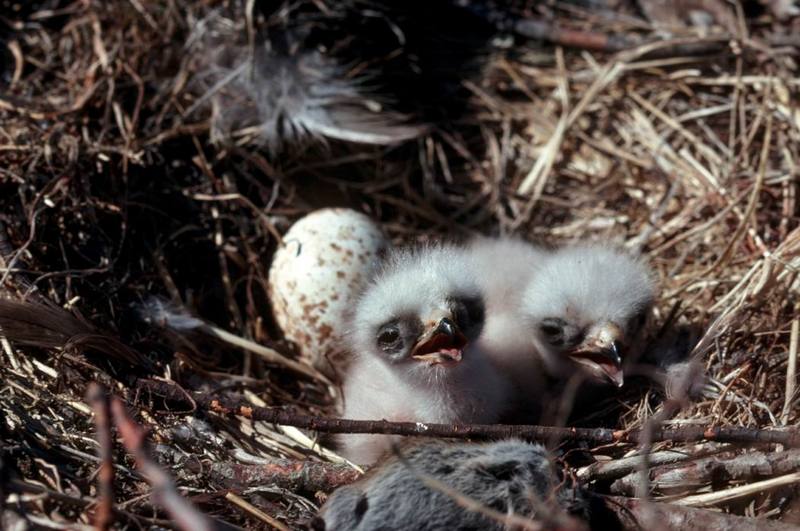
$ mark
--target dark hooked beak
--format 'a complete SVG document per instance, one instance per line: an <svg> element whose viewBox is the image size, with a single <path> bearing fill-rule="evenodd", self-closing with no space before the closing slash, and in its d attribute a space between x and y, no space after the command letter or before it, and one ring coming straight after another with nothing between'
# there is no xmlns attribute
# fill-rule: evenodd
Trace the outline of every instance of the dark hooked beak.
<svg viewBox="0 0 800 531"><path fill-rule="evenodd" d="M621 387L624 383L624 377L622 367L622 355L624 350L622 338L623 334L618 326L612 323L608 323L599 329L568 354L573 360L582 365L594 375L611 382L617 387Z"/></svg>
<svg viewBox="0 0 800 531"><path fill-rule="evenodd" d="M466 338L453 321L448 318L442 318L439 322L429 328L421 335L411 353L412 358L419 361L427 361L430 365L441 364L451 365L462 361L462 351L467 342Z"/></svg>

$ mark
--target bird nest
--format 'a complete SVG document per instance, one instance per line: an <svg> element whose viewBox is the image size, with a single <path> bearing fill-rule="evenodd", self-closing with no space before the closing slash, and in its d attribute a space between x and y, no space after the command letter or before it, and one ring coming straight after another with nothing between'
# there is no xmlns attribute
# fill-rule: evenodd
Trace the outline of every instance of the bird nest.
<svg viewBox="0 0 800 531"><path fill-rule="evenodd" d="M274 360L298 355L272 320L266 282L270 259L290 223L317 207L346 205L371 215L397 244L483 234L514 234L536 242L609 241L645 253L661 281L653 337L687 334L707 378L695 396L666 399L658 386L643 382L606 401L578 424L646 436L565 443L560 456L595 492L710 508L749 517L798 522L796 490L798 456L782 444L758 442L763 431L797 425L795 374L800 330L797 306L800 241L797 194L800 141L797 22L783 20L760 4L732 10L724 37L682 25L667 39L634 8L513 4L514 14L539 21L537 39L492 48L480 76L462 81L464 111L443 125L419 131L418 138L385 147L320 140L278 151L261 147L246 135L211 143L213 97L197 88L197 30L213 16L237 29L253 21L225 3L184 0L116 3L6 0L0 25L4 59L0 105L0 276L5 297L65 309L52 313L53 336L22 342L1 338L0 484L4 528L26 519L33 527L54 528L77 524L192 527L162 507L177 491L204 515L245 528L297 528L309 521L328 492L360 474L317 443L316 431L289 426L292 415L334 416L336 389L324 376L300 375ZM171 332L141 318L141 309L154 295L180 304L204 323L190 335ZM270 360L221 338L217 329L276 353ZM643 461L627 459L643 447L650 452L649 486L636 471ZM713 428L742 427L740 442L713 441ZM700 429L706 438L658 437L653 418L672 435ZM94 381L123 402L108 403ZM766 458L768 466L748 466L744 459ZM707 474L690 467L702 457ZM142 448L142 427L152 447Z"/></svg>

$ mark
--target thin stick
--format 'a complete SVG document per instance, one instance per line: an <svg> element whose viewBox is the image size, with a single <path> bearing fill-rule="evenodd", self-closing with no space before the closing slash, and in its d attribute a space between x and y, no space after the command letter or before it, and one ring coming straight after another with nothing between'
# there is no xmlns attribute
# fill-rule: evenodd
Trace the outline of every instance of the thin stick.
<svg viewBox="0 0 800 531"><path fill-rule="evenodd" d="M698 456L690 462L677 465L655 467L649 471L649 481L652 491L665 495L685 496L690 494L689 489L699 490L703 485L716 486L724 480L727 484L758 481L796 472L800 467L800 450L791 450L786 452L758 451L741 453L737 455L723 457L715 456L708 457ZM629 495L637 490L640 479L636 474L630 474L617 480L611 487L612 493ZM719 491L721 486L714 488Z"/></svg>
<svg viewBox="0 0 800 531"><path fill-rule="evenodd" d="M208 476L227 488L238 491L257 486L269 485L295 492L331 492L340 486L351 483L361 477L362 473L347 465L326 463L309 460L294 460L274 458L259 460L254 464L243 464L236 462L222 462L209 464L206 469Z"/></svg>
<svg viewBox="0 0 800 531"><path fill-rule="evenodd" d="M279 531L292 531L286 525L267 514L232 492L228 492L225 496L225 499L242 509L251 515L261 520Z"/></svg>
<svg viewBox="0 0 800 531"><path fill-rule="evenodd" d="M111 428L111 415L109 398L105 390L98 384L92 382L87 392L87 402L92 405L94 412L94 417L100 462L97 477L98 503L94 511L93 520L94 526L97 531L104 531L110 528L114 521L114 512L113 508L114 498L114 481L115 473L113 463L113 454Z"/></svg>
<svg viewBox="0 0 800 531"><path fill-rule="evenodd" d="M170 304L156 297L151 297L139 310L146 321L180 332L191 331L198 331L209 335L225 342L253 353L272 363L283 366L312 379L321 381L329 386L333 386L332 382L319 371L307 364L293 360L276 350L254 342L212 325L191 315L182 308Z"/></svg>
<svg viewBox="0 0 800 531"><path fill-rule="evenodd" d="M774 489L785 486L796 485L800 480L800 472L793 473L757 482L739 486L729 489L696 495L689 496L672 501L678 504L699 507L719 504L732 501L758 493Z"/></svg>
<svg viewBox="0 0 800 531"><path fill-rule="evenodd" d="M275 350L246 339L216 327L206 324L199 329L217 338L230 344L247 350L259 356L272 363L283 366L314 379L322 380L326 385L334 385L322 373L302 363L296 361L287 357Z"/></svg>
<svg viewBox="0 0 800 531"><path fill-rule="evenodd" d="M604 428L583 428L528 425L480 424L445 424L414 422L394 422L383 420L349 420L298 414L279 408L258 407L244 401L235 401L221 397L210 396L205 393L190 393L197 405L224 416L240 416L253 420L329 433L359 433L433 437L488 439L518 438L540 441L558 440L585 441L601 444L626 443L640 443L646 435L643 430L616 430ZM738 426L718 427L682 426L674 428L655 427L652 431L652 441L694 442L709 441L738 443L782 444L788 447L800 447L800 431L793 429L761 429ZM164 398L177 401L187 401L186 391L156 380L141 380L139 387Z"/></svg>
<svg viewBox="0 0 800 531"><path fill-rule="evenodd" d="M638 454L611 461L600 461L584 467L577 470L576 475L579 479L586 481L593 480L610 480L619 478L627 475L635 471L641 464L641 455ZM670 450L661 452L651 453L649 457L649 462L651 466L658 466L677 463L695 458L691 454Z"/></svg>
<svg viewBox="0 0 800 531"><path fill-rule="evenodd" d="M491 439L517 438L540 441L556 440L585 441L601 444L624 443L639 443L648 435L642 430L627 431L602 428L562 428L532 425L441 424L416 422L393 422L382 420L360 420L338 419L297 414L276 408L259 408L246 403L230 403L198 394L196 398L197 403L219 414L227 416L241 416L249 419L302 428L329 433L359 433L433 437ZM694 442L705 441L744 443L782 444L788 447L800 447L800 433L796 430L769 430L749 428L739 426L721 427L684 426L676 428L656 428L652 430L652 441Z"/></svg>
<svg viewBox="0 0 800 531"><path fill-rule="evenodd" d="M798 350L798 339L800 339L800 320L794 319L791 325L790 341L786 380L785 396L783 410L781 418L781 424L787 425L792 404L795 398L796 388L796 377Z"/></svg>

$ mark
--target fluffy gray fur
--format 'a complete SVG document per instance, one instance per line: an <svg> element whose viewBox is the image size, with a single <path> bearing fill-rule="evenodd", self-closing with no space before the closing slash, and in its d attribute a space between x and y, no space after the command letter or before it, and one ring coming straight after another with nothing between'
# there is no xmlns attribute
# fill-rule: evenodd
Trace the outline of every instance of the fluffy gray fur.
<svg viewBox="0 0 800 531"><path fill-rule="evenodd" d="M458 529L506 529L503 524L484 515L458 506L448 495L423 484L417 474L422 473L432 477L463 494L496 511L541 519L556 514L570 513L582 517L588 517L586 497L568 481L561 482L543 447L515 440L507 440L488 444L450 443L432 441L401 449L402 458L391 457L357 483L336 490L321 509L317 520L312 527L329 531L384 530L388 531ZM539 511L542 506L552 509L545 516Z"/></svg>
<svg viewBox="0 0 800 531"><path fill-rule="evenodd" d="M491 364L477 342L484 325L482 316L469 330L463 330L468 340L461 362L451 367L429 364L409 358L414 337L407 337L404 351L389 356L376 345L376 335L381 326L400 317L418 318L423 321L450 308L454 299L466 298L481 301L480 289L472 270L465 261L461 249L447 245L395 252L389 257L381 273L373 280L356 305L349 337L349 349L354 356L344 383L344 418L355 419L432 422L440 423L471 422L489 423L497 421L507 402L510 390L507 382ZM346 435L341 437L343 455L356 462L371 463L389 448L391 439L381 435Z"/></svg>
<svg viewBox="0 0 800 531"><path fill-rule="evenodd" d="M646 264L639 258L631 256L620 250L594 244L578 244L554 251L537 271L525 291L522 311L533 333L535 345L550 371L557 374L571 369L561 349L550 345L538 332L538 324L545 318L561 318L584 335L591 334L594 328L611 322L620 328L629 346L634 346L640 336L645 323L638 318L648 315L654 296L654 281Z"/></svg>

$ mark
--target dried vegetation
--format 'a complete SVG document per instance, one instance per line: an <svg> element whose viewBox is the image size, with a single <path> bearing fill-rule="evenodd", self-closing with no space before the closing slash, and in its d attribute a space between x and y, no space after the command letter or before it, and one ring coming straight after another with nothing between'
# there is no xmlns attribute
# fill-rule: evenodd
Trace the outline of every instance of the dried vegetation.
<svg viewBox="0 0 800 531"><path fill-rule="evenodd" d="M396 147L364 147L333 141L278 155L251 146L245 133L229 144L210 143L211 118L193 81L195 63L185 44L204 18L232 8L224 3L181 0L101 2L4 2L0 22L3 62L0 103L0 281L7 297L53 303L81 316L70 333L45 349L0 341L0 448L4 526L24 518L36 526L88 525L102 494L94 484L99 462L92 408L84 397L89 383L97 380L121 398L152 439L157 462L174 476L179 491L209 516L250 528L296 528L313 516L321 496L313 483L247 480L233 469L282 459L338 462L300 430L210 412L201 402L169 400L141 388L144 380L315 415L334 414L335 387L202 333L177 337L140 320L136 309L154 293L181 304L204 321L293 357L270 318L265 275L279 236L292 221L315 207L346 204L379 218L396 243L473 234L514 233L551 244L586 238L616 241L647 253L662 283L655 321L662 327L693 326L702 338L695 352L710 377L698 399L665 406L661 392L644 384L609 402L602 426L637 430L658 414L668 427L737 425L756 429L792 427L800 421L795 383L800 325L798 313L800 125L797 19L782 20L759 4L731 10L727 37L698 36L698 30L677 24L683 40L667 39L640 15L582 9L570 4L541 5L519 12L570 28L635 38L625 50L612 53L529 41L494 53L484 77L467 83L470 112L458 121ZM651 460L655 466L686 466L686 456L716 456L714 473L689 475L683 484L662 468L652 474L653 498L756 517L800 521L796 499L797 455L775 445L760 445L747 462L728 463L754 450L746 445L657 442ZM111 510L118 526L174 525L149 497L150 488L121 444L113 444L116 502ZM630 476L637 464L607 474L599 464L578 472L599 491L630 495L648 490ZM607 465L637 450L633 444L581 448L583 464L591 456ZM702 43L705 53L688 53L685 43ZM352 480L352 468L336 468Z"/></svg>

